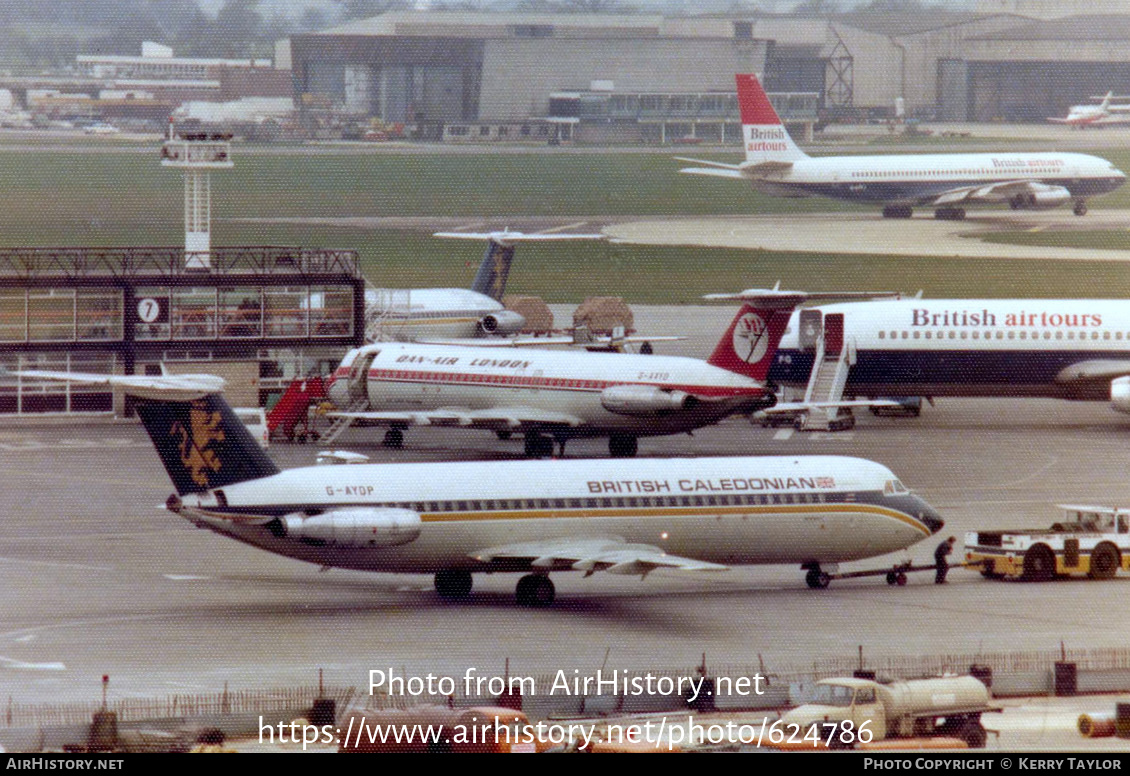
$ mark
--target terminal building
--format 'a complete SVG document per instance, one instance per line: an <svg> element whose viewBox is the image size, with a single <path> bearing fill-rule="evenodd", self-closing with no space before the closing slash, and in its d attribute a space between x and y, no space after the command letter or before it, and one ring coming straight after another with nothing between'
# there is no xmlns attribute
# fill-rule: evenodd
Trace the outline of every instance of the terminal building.
<svg viewBox="0 0 1130 776"><path fill-rule="evenodd" d="M235 406L262 406L291 380L332 372L346 350L363 343L365 328L365 283L354 251L276 247L212 247L210 225L211 174L232 167L230 135L178 134L171 128L160 150L160 164L184 173L185 246L162 248L21 248L0 250L0 367L10 372L44 370L102 374L159 374L163 371L216 374L226 379L228 400ZM95 413L129 414L129 405L111 390L0 373L0 415Z"/></svg>

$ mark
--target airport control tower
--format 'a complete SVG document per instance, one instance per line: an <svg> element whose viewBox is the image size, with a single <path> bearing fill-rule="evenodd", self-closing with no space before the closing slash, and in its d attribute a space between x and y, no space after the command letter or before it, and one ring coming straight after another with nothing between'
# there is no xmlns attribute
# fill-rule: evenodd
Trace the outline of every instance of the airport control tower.
<svg viewBox="0 0 1130 776"><path fill-rule="evenodd" d="M184 172L185 268L195 270L209 270L211 266L210 223L210 172L215 169L230 169L233 165L230 152L232 135L225 133L202 132L176 133L170 120L168 136L161 149L161 166L181 168Z"/></svg>

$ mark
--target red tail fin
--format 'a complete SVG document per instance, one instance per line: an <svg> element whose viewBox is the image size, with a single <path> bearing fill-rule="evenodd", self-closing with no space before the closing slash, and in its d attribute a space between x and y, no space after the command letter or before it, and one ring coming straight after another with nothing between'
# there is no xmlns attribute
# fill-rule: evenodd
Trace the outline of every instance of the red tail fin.
<svg viewBox="0 0 1130 776"><path fill-rule="evenodd" d="M777 349L792 312L792 307L777 309L758 309L747 303L743 305L731 324L727 329L707 363L761 381L766 379Z"/></svg>
<svg viewBox="0 0 1130 776"><path fill-rule="evenodd" d="M752 74L739 74L735 76L737 89L741 122L744 125L780 125L782 122L756 76Z"/></svg>

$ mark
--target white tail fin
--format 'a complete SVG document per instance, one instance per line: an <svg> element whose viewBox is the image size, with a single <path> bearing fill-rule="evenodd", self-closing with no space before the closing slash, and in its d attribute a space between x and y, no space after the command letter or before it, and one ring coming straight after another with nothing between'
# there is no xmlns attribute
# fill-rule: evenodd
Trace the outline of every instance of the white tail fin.
<svg viewBox="0 0 1130 776"><path fill-rule="evenodd" d="M739 108L743 130L747 164L780 163L790 163L808 158L806 154L797 147L789 135L756 76L752 74L737 74L736 79Z"/></svg>

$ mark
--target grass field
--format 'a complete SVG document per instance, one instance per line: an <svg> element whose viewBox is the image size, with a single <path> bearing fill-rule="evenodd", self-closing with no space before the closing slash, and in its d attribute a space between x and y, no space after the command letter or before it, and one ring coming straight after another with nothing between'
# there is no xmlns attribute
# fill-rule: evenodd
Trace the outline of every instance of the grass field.
<svg viewBox="0 0 1130 776"><path fill-rule="evenodd" d="M236 147L236 168L213 175L213 244L285 244L356 249L360 253L367 278L380 287L468 285L481 255L481 245L436 240L415 231L240 223L239 218L381 216L485 218L496 224L525 216L562 217L696 215L867 210L825 199L788 200L765 197L738 183L677 174L680 163L664 153L572 153L400 154L359 152L316 155L262 153ZM510 282L513 292L538 294L551 301L574 301L589 294L620 294L637 303L694 302L701 294L775 283L811 289L923 289L929 296L1130 296L1130 272L1110 263L934 260L917 257L868 257L696 248L575 244L566 246L523 246ZM156 147L152 155L85 149L81 152L48 151L31 146L0 149L0 246L117 245L179 245L183 238L181 174L158 165ZM993 238L1021 244L1087 245L1130 249L1130 234L1093 232L1049 233L1009 233ZM1092 206L1130 208L1130 186L1093 202ZM1130 150L1103 154L1122 169L1130 168Z"/></svg>

